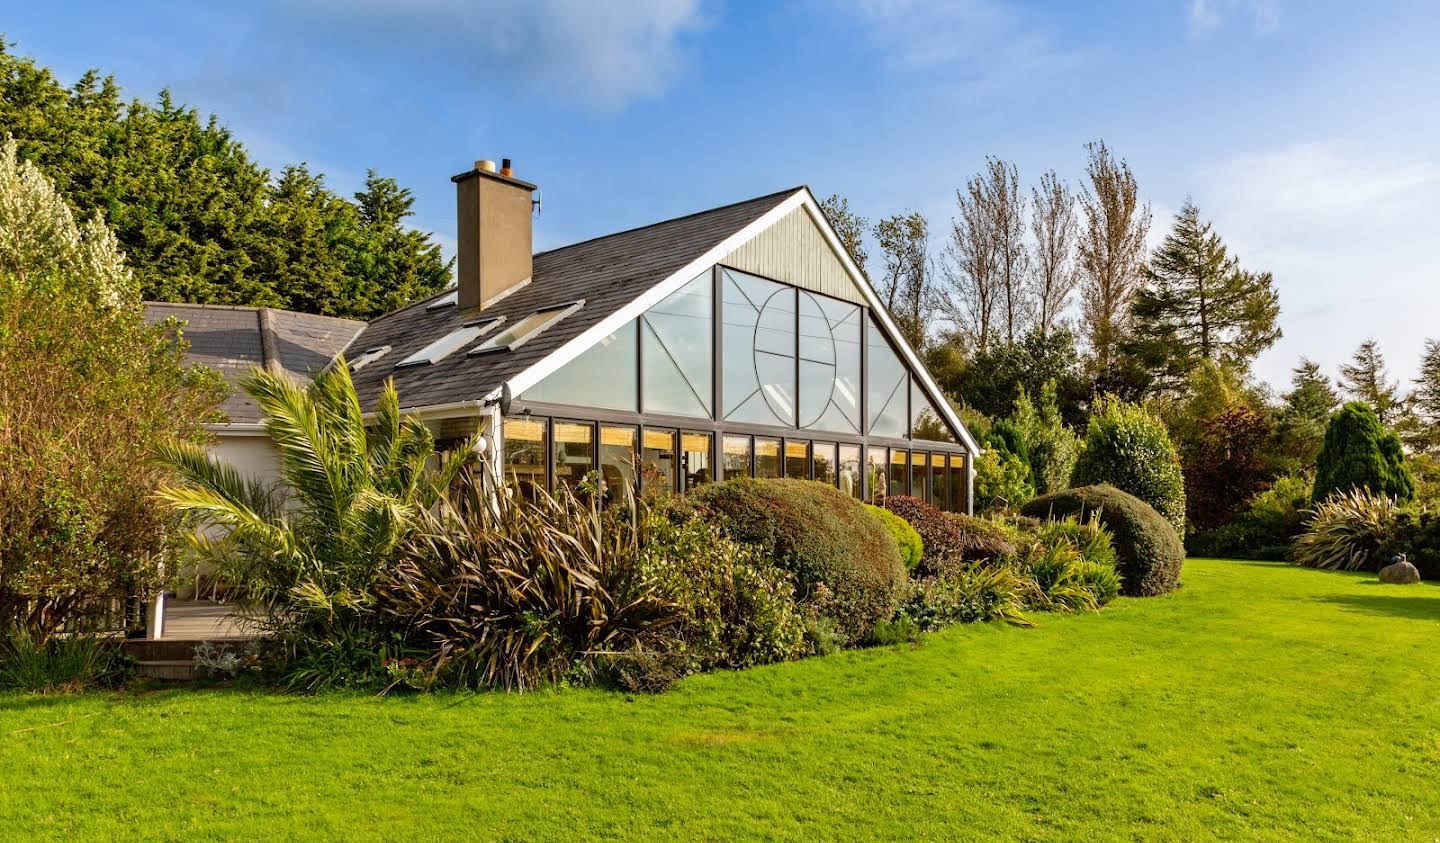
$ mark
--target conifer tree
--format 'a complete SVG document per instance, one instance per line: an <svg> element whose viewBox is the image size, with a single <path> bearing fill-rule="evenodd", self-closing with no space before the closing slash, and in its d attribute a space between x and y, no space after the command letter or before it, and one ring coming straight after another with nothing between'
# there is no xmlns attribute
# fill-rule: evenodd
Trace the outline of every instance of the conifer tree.
<svg viewBox="0 0 1440 843"><path fill-rule="evenodd" d="M1251 360L1281 337L1278 325L1279 302L1270 273L1255 273L1241 269L1209 222L1201 220L1197 205L1187 200L1175 219L1172 230L1145 270L1146 282L1132 305L1133 350L1162 387L1177 387L1199 362L1208 361L1246 371Z"/></svg>
<svg viewBox="0 0 1440 843"><path fill-rule="evenodd" d="M1314 361L1303 358L1293 370L1291 390L1283 396L1283 403L1276 420L1276 455L1282 462L1281 469L1292 472L1304 470L1313 464L1322 444L1329 418L1339 406L1340 398L1332 382Z"/></svg>
<svg viewBox="0 0 1440 843"><path fill-rule="evenodd" d="M1369 339L1362 343L1355 353L1350 363L1341 366L1341 385L1346 394L1354 400L1368 404L1374 411L1382 424L1394 424L1402 408L1398 392L1398 382L1390 380L1383 357L1375 340Z"/></svg>
<svg viewBox="0 0 1440 843"><path fill-rule="evenodd" d="M1406 437L1407 443L1417 450L1432 453L1440 449L1440 340L1427 339L1421 362L1420 375L1414 380L1415 388L1411 396L1411 407L1414 417L1410 435Z"/></svg>

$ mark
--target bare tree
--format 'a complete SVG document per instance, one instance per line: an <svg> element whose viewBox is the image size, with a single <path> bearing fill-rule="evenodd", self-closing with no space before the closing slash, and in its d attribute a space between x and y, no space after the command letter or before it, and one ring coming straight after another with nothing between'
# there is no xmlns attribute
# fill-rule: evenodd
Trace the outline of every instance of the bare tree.
<svg viewBox="0 0 1440 843"><path fill-rule="evenodd" d="M920 212L913 211L881 219L876 225L874 231L882 255L883 273L879 280L879 291L891 316L895 319L907 342L919 350L923 345L929 322L927 309L933 297L932 291L933 281L930 266L928 222Z"/></svg>
<svg viewBox="0 0 1440 843"><path fill-rule="evenodd" d="M1110 367L1126 331L1130 303L1141 281L1146 237L1151 217L1149 205L1139 203L1136 179L1125 160L1116 161L1102 140L1086 145L1089 158L1087 169L1088 184L1082 194L1084 218L1079 241L1079 263L1082 274L1082 314L1097 368L1102 371Z"/></svg>
<svg viewBox="0 0 1440 843"><path fill-rule="evenodd" d="M977 175L969 181L964 189L956 191L957 216L952 219L951 231L944 252L944 290L937 298L938 309L965 334L981 354L986 352L994 330L995 312L999 296L997 241L985 181Z"/></svg>
<svg viewBox="0 0 1440 843"><path fill-rule="evenodd" d="M1028 256L1024 241L1026 201L1019 181L1017 166L995 157L987 157L984 174L985 206L990 216L994 241L996 278L999 289L1000 324L1007 344L1012 345L1026 332L1032 311L1027 290L1027 272Z"/></svg>
<svg viewBox="0 0 1440 843"><path fill-rule="evenodd" d="M1042 174L1039 185L1032 188L1030 228L1033 238L1033 296L1036 308L1035 322L1042 334L1049 334L1057 325L1079 280L1075 265L1075 253L1077 229L1076 198L1067 183L1061 180L1052 169Z"/></svg>

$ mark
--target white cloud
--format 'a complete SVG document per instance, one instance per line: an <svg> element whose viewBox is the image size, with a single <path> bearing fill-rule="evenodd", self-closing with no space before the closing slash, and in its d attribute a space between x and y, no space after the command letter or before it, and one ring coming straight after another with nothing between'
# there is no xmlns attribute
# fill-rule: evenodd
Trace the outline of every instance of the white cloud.
<svg viewBox="0 0 1440 843"><path fill-rule="evenodd" d="M943 78L962 93L1014 92L1016 87L1036 82L1086 61L1086 54L1058 49L1045 24L1015 7L991 0L845 0L840 5L857 19L892 67Z"/></svg>
<svg viewBox="0 0 1440 843"><path fill-rule="evenodd" d="M1268 34L1275 31L1279 25L1278 0L1191 0L1188 15L1190 30L1197 35L1204 35L1219 29L1232 14L1250 18L1256 34Z"/></svg>
<svg viewBox="0 0 1440 843"><path fill-rule="evenodd" d="M1234 157L1200 169L1196 202L1248 269L1273 271L1281 295L1283 340L1259 360L1260 373L1273 383L1285 383L1289 369L1302 354L1320 362L1333 373L1363 339L1373 337L1379 340L1394 373L1409 379L1415 372L1425 336L1440 336L1432 316L1440 307L1440 267L1433 259L1434 232L1440 229L1440 161L1404 158L1339 142L1308 142L1265 153Z"/></svg>
<svg viewBox="0 0 1440 843"><path fill-rule="evenodd" d="M501 97L522 95L516 88L538 88L548 95L601 109L618 109L634 101L659 95L668 90L683 67L681 39L707 23L701 0L500 0L479 4L465 0L302 0L277 6L273 16L293 24L292 14L310 19L302 23L320 26L326 40L353 41L356 48L393 53L418 63L437 61L468 76L476 85L477 96Z"/></svg>

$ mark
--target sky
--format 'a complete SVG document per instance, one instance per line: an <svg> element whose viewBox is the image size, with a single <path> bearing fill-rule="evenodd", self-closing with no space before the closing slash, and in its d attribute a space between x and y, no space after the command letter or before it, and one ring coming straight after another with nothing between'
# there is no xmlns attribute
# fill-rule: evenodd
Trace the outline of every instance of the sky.
<svg viewBox="0 0 1440 843"><path fill-rule="evenodd" d="M1248 269L1273 272L1281 297L1283 338L1256 362L1257 375L1282 389L1302 354L1334 374L1361 341L1377 338L1396 378L1413 379L1426 336L1440 338L1440 268L1435 247L1440 226L1440 3L1397 0L1371 4L1322 0L1178 0L1014 2L1010 0L651 0L303 0L221 3L0 2L5 36L68 83L92 66L114 75L129 95L149 99L168 86L177 100L218 117L266 167L306 162L342 193L359 189L370 167L412 189L417 198L415 223L453 250L455 199L450 178L481 158L513 158L517 176L541 185L538 250L803 184L822 196L840 192L868 219L917 208L943 233L954 213L954 192L993 154L1015 162L1027 183L1052 168L1075 186L1083 174L1086 142L1102 139L1131 165L1155 217L1150 240L1158 242L1188 195Z"/></svg>

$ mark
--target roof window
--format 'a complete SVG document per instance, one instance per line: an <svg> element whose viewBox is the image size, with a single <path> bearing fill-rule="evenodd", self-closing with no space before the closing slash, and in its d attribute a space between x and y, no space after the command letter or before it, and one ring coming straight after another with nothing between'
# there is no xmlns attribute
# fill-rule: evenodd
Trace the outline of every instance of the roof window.
<svg viewBox="0 0 1440 843"><path fill-rule="evenodd" d="M358 371L393 350L391 345L384 345L367 349L349 363L349 368L351 372Z"/></svg>
<svg viewBox="0 0 1440 843"><path fill-rule="evenodd" d="M576 301L539 310L520 320L510 327L498 333L480 345L470 350L469 355L475 355L499 351L512 351L520 347L566 316L582 307L586 302L582 299Z"/></svg>
<svg viewBox="0 0 1440 843"><path fill-rule="evenodd" d="M439 362L452 353L493 329L504 321L504 317L487 317L469 322L428 345L396 364L396 368L433 364Z"/></svg>
<svg viewBox="0 0 1440 843"><path fill-rule="evenodd" d="M440 297L429 303L426 307L426 311L433 311L456 305L458 300L458 291L453 290L448 293Z"/></svg>

